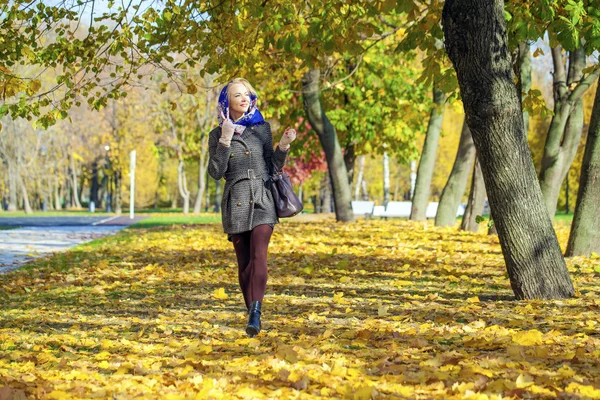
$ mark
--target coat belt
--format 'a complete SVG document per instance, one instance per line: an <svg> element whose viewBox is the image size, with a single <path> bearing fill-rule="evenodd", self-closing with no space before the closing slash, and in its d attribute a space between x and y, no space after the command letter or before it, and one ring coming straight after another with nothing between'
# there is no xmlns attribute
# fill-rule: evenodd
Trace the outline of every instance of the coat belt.
<svg viewBox="0 0 600 400"><path fill-rule="evenodd" d="M225 180L228 182L232 181L232 183L241 180L246 179L253 180L262 179L266 172L265 170L247 169L248 170L237 171L230 173L225 173Z"/></svg>

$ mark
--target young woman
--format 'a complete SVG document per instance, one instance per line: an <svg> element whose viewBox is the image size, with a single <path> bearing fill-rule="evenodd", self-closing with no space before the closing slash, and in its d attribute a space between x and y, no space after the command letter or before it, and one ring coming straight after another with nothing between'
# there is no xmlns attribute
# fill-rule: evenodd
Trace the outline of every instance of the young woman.
<svg viewBox="0 0 600 400"><path fill-rule="evenodd" d="M222 89L217 107L219 126L210 132L209 141L209 163L208 172L214 179L218 180L224 177L226 181L221 205L223 229L233 243L237 259L239 282L248 312L248 321L245 332L250 336L256 336L261 329L261 307L266 287L267 277L267 250L274 226L278 221L270 186L270 175L284 166L291 142L296 138L295 129L287 128L283 134L277 148L273 151L273 140L269 123L265 122L257 106L257 94L247 80L237 77Z"/></svg>

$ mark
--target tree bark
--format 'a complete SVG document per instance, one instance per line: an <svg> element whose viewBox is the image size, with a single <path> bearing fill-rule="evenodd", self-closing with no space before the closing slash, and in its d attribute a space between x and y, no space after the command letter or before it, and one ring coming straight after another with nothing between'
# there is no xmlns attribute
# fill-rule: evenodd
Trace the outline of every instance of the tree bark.
<svg viewBox="0 0 600 400"><path fill-rule="evenodd" d="M331 212L332 207L331 200L332 196L331 195L331 191L330 176L326 173L321 181L320 190L321 208L321 212L326 213Z"/></svg>
<svg viewBox="0 0 600 400"><path fill-rule="evenodd" d="M307 118L313 129L316 131L325 153L329 171L332 181L335 207L336 220L343 222L352 222L355 220L351 205L352 200L350 186L348 182L348 175L335 129L327 117L319 100L319 87L320 69L313 69L306 73L302 80L302 87L304 102L304 106Z"/></svg>
<svg viewBox="0 0 600 400"><path fill-rule="evenodd" d="M466 189L475 154L475 149L469 128L465 120L462 130L457 153L452 170L441 196L435 220L435 226L454 226L456 222L456 214L458 207Z"/></svg>
<svg viewBox="0 0 600 400"><path fill-rule="evenodd" d="M484 182L480 164L476 156L475 158L475 164L472 175L471 188L467 205L461 224L461 230L476 232L479 230L479 223L476 222L476 216L483 214L484 202L486 194Z"/></svg>
<svg viewBox="0 0 600 400"><path fill-rule="evenodd" d="M582 80L582 70L585 66L585 55L583 47L569 53L569 68L568 77L566 74L561 47L552 48L554 68L554 114L547 135L539 178L541 188L545 202L551 216L555 215L560 189L575 156L581 139L583 124L583 107L582 96L591 85L590 77L596 79L600 71L596 71ZM575 87L571 91L569 87Z"/></svg>
<svg viewBox="0 0 600 400"><path fill-rule="evenodd" d="M526 43L520 43L518 49L518 74L519 78L518 82L519 90L521 94L521 99L528 94L532 84L532 77L531 73L532 69L531 64L530 44ZM524 130L527 135L529 131L529 113L523 109Z"/></svg>
<svg viewBox="0 0 600 400"><path fill-rule="evenodd" d="M344 155L344 162L347 170L348 182L351 189L352 187L354 172L354 167L356 159L355 148L355 144L352 142L348 142L345 148Z"/></svg>
<svg viewBox="0 0 600 400"><path fill-rule="evenodd" d="M503 0L494 0L483 2L479 0L447 0L444 5L442 20L447 53L455 68L464 105L467 122L471 131L481 165L486 188L498 233L512 289L518 299L547 299L573 297L574 289L549 216L536 175L524 130L520 99L514 80L507 35Z"/></svg>
<svg viewBox="0 0 600 400"><path fill-rule="evenodd" d="M582 165L576 206L566 253L566 257L580 255L588 256L593 252L600 254L600 141L600 89L597 88L592 113Z"/></svg>
<svg viewBox="0 0 600 400"><path fill-rule="evenodd" d="M431 182L434 169L437 150L440 136L446 97L440 90L435 87L433 89L433 99L434 105L431 111L427 132L418 167L414 194L412 202L411 214L410 219L416 221L426 220L426 211L431 189Z"/></svg>

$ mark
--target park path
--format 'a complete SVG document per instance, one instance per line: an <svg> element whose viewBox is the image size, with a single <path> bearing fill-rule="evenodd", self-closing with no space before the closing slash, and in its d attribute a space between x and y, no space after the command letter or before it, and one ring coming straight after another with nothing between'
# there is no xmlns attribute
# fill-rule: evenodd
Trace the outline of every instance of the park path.
<svg viewBox="0 0 600 400"><path fill-rule="evenodd" d="M74 246L112 234L144 218L136 217L133 221L126 216L105 218L99 217L38 217L4 218L0 219L0 225L7 226L16 226L20 228L5 230L0 230L0 274L18 268L30 260L55 252L64 251Z"/></svg>

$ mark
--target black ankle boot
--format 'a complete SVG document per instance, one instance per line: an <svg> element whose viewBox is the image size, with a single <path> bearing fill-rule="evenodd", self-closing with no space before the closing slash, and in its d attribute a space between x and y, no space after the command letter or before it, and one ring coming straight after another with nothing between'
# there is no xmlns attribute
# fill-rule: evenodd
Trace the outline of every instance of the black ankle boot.
<svg viewBox="0 0 600 400"><path fill-rule="evenodd" d="M261 301L255 301L251 303L248 314L248 322L246 328L246 332L250 337L254 337L260 332L261 328L260 316L261 316Z"/></svg>

